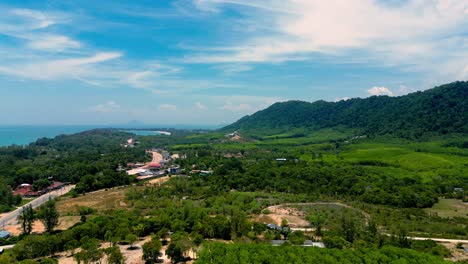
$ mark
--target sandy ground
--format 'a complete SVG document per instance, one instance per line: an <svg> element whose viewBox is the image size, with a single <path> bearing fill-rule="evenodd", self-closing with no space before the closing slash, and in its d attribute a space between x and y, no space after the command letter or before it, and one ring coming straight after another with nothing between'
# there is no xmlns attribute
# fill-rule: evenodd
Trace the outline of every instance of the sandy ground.
<svg viewBox="0 0 468 264"><path fill-rule="evenodd" d="M11 225L5 226L5 230L9 232L13 235L16 236L20 235L22 233L22 229L21 224L17 224L15 225ZM32 233L35 234L41 234L45 231L45 227L43 223L41 221L37 220L33 222L32 229Z"/></svg>
<svg viewBox="0 0 468 264"><path fill-rule="evenodd" d="M271 206L267 208L270 212L269 214L261 214L256 217L256 221L261 222L268 224L273 224L280 225L283 219L287 220L290 227L306 227L310 225L310 223L304 219L304 213L298 209L281 205L274 205L276 206Z"/></svg>
<svg viewBox="0 0 468 264"><path fill-rule="evenodd" d="M229 139L233 141L238 141L242 139L240 135L236 135L232 137Z"/></svg>
<svg viewBox="0 0 468 264"><path fill-rule="evenodd" d="M65 216L59 218L59 223L57 227L54 229L59 230L66 230L74 225L80 221L80 217L78 216ZM44 224L39 220L37 220L33 222L32 231L33 234L40 234L44 233L45 229L45 228ZM11 225L5 226L5 229L13 235L16 236L20 235L22 233L22 229L21 224L17 224L15 225Z"/></svg>
<svg viewBox="0 0 468 264"><path fill-rule="evenodd" d="M155 163L160 164L160 163L163 159L163 157L160 153L153 151L151 151L152 157L153 155L152 161L147 164Z"/></svg>
<svg viewBox="0 0 468 264"><path fill-rule="evenodd" d="M156 185L160 185L159 186L169 180L170 178L169 176L165 176L163 177L157 178L147 181L146 184Z"/></svg>
<svg viewBox="0 0 468 264"><path fill-rule="evenodd" d="M119 245L120 250L124 256L126 264L145 264L142 258L143 254L142 249L142 245L151 239L149 235L148 237L143 238L135 244L136 248L129 251L129 245ZM60 264L74 264L77 262L72 258L74 257L69 255L69 252L63 252L56 255L60 256L58 259ZM165 253L167 246L163 246L161 250L162 255L159 259L163 261L158 263L171 264L170 260ZM101 248L106 248L111 245L107 242L101 244ZM103 264L107 263L107 257L105 256L100 260ZM75 251L78 252L79 250Z"/></svg>
<svg viewBox="0 0 468 264"><path fill-rule="evenodd" d="M457 261L461 261L468 260L468 254L466 251L465 253L463 249L457 249L456 247L456 243L443 243L443 245L447 247L450 251L452 253L452 257L446 259L448 260L456 262ZM468 248L468 243L463 245L465 246L463 247Z"/></svg>

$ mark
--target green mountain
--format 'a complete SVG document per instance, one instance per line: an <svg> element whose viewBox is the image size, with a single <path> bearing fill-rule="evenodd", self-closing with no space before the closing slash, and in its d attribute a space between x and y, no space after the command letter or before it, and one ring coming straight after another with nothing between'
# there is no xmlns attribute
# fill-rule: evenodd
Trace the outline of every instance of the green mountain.
<svg viewBox="0 0 468 264"><path fill-rule="evenodd" d="M359 98L336 102L317 101L312 103L300 101L292 101L277 103L252 115L244 117L232 124L223 128L222 131L231 131L238 130L244 133L255 135L273 133L285 132L296 129L303 129L314 131L326 128L343 127L364 133L376 135L391 134L408 137L419 137L425 134L468 133L468 82L455 82L436 87L422 92L417 92L398 97L380 96L374 96L363 99Z"/></svg>

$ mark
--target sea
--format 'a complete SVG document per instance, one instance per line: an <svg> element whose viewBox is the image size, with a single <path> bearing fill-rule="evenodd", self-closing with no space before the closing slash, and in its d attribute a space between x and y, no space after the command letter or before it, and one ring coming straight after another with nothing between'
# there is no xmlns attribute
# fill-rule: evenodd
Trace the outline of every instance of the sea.
<svg viewBox="0 0 468 264"><path fill-rule="evenodd" d="M0 126L0 146L19 145L25 145L35 141L39 138L45 137L50 138L63 134L72 134L81 132L99 127L93 126Z"/></svg>
<svg viewBox="0 0 468 264"><path fill-rule="evenodd" d="M52 126L29 126L25 125L21 126L4 126L0 125L0 147L12 145L26 145L33 142L42 137L53 138L59 135L65 134L66 135L77 133L98 128L112 128L108 126L87 125L75 126L70 125L58 126L60 125ZM158 135L162 134L160 132L144 128L151 127L148 125L144 126L124 125L116 125L112 127L126 128L121 130L127 132L143 136ZM197 129L201 128L206 129L213 129L221 127L219 126L203 126L173 125L171 127L178 129ZM153 127L168 127L167 125L165 126L150 126ZM131 129L136 127L139 129Z"/></svg>

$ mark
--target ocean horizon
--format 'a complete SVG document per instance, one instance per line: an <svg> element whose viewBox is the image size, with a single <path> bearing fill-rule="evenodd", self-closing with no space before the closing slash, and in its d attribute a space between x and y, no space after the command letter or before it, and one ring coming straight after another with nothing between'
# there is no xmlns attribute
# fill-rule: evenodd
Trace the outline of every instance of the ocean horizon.
<svg viewBox="0 0 468 264"><path fill-rule="evenodd" d="M36 141L37 139L45 137L49 138L53 138L59 135L65 134L67 135L81 132L97 128L105 128L98 126L86 125L78 126L70 125L58 126L60 125L48 126L19 125L15 126L0 126L0 147L8 146L13 145L26 145Z"/></svg>
<svg viewBox="0 0 468 264"><path fill-rule="evenodd" d="M114 128L129 132L134 129L138 129L135 134L140 135L158 135L149 129L155 129L159 127L163 128L166 127L177 129L213 129L221 127L219 126L211 126L207 125L198 127L190 125L174 125L170 126L166 125L141 125L137 126L129 125L114 125L110 126L88 125L0 125L0 147L3 147L13 145L26 145L36 141L37 139L45 137L48 138L52 138L63 134L68 135L78 133L89 130L101 128Z"/></svg>

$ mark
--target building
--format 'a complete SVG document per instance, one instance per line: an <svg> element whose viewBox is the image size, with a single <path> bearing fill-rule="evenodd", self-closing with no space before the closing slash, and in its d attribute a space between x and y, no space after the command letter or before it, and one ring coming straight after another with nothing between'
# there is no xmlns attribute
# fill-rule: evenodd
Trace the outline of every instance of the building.
<svg viewBox="0 0 468 264"><path fill-rule="evenodd" d="M232 133L226 134L225 137L232 138L240 135L239 134L237 131L235 131Z"/></svg>
<svg viewBox="0 0 468 264"><path fill-rule="evenodd" d="M141 168L137 168L135 169L134 169L126 171L127 174L130 175L135 175L148 171L147 169Z"/></svg>
<svg viewBox="0 0 468 264"><path fill-rule="evenodd" d="M310 247L314 247L325 248L325 244L322 242L315 242L311 240L305 240L303 246Z"/></svg>
<svg viewBox="0 0 468 264"><path fill-rule="evenodd" d="M10 237L11 235L8 231L4 230L1 230L0 233L0 239L6 239Z"/></svg>
<svg viewBox="0 0 468 264"><path fill-rule="evenodd" d="M291 231L290 228L286 227L279 226L275 224L267 224L267 228L272 230L276 230L282 232L289 232Z"/></svg>
<svg viewBox="0 0 468 264"><path fill-rule="evenodd" d="M303 244L301 245L295 245L297 246L310 247L314 247L325 248L325 246L323 242L314 242L311 240L305 240ZM286 240L272 240L271 243L272 246L280 246L290 241Z"/></svg>
<svg viewBox="0 0 468 264"><path fill-rule="evenodd" d="M50 186L46 188L46 190L47 192L60 189L65 186L65 183L56 181L54 181Z"/></svg>
<svg viewBox="0 0 468 264"><path fill-rule="evenodd" d="M147 165L147 168L151 170L157 170L161 169L162 165L161 167L161 164L157 163L151 163Z"/></svg>
<svg viewBox="0 0 468 264"><path fill-rule="evenodd" d="M16 190L13 191L13 195L27 196L25 195L32 190L32 186L29 184L24 183L24 184L19 185Z"/></svg>
<svg viewBox="0 0 468 264"><path fill-rule="evenodd" d="M19 185L17 189L13 191L13 195L19 195L23 197L34 197L42 195L44 191L33 191L32 186L32 185L24 183L24 184Z"/></svg>
<svg viewBox="0 0 468 264"><path fill-rule="evenodd" d="M180 169L180 166L171 166L169 169L169 173L171 174L175 174L179 173Z"/></svg>

